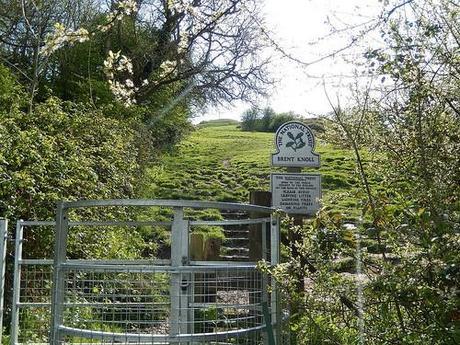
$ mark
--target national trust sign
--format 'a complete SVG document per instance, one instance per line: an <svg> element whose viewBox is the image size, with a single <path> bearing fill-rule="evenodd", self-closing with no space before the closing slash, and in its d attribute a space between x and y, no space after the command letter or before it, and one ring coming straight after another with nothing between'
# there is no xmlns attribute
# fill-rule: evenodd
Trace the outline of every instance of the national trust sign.
<svg viewBox="0 0 460 345"><path fill-rule="evenodd" d="M277 131L275 137L275 144L278 152L272 155L272 166L297 167L320 167L320 162L319 155L314 153L315 143L315 139L313 133L307 126L300 122L296 121L292 121L283 124Z"/></svg>

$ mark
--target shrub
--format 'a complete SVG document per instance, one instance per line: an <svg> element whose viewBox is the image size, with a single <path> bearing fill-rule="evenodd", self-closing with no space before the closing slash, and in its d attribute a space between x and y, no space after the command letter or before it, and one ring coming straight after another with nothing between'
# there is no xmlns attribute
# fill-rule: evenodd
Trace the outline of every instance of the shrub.
<svg viewBox="0 0 460 345"><path fill-rule="evenodd" d="M277 113L269 107L262 109L256 107L252 107L243 114L241 118L241 129L244 131L274 132L276 132L282 124L291 121L295 121L295 120L303 122L316 132L324 132L324 124L319 118L312 118L304 119L293 112Z"/></svg>

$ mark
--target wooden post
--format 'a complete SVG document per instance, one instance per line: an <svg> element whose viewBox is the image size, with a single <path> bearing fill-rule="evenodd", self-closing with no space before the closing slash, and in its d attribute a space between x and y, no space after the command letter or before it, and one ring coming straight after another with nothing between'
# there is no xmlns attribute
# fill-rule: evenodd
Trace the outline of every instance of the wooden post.
<svg viewBox="0 0 460 345"><path fill-rule="evenodd" d="M204 260L209 261L218 261L220 258L220 250L222 242L222 240L218 238L207 238L204 243Z"/></svg>
<svg viewBox="0 0 460 345"><path fill-rule="evenodd" d="M204 233L192 233L190 236L190 254L192 260L201 261L217 261L220 257L220 251L222 240L215 238L205 238ZM193 302L205 304L206 303L215 303L217 296L217 278L216 273L212 272L210 273L203 272L193 274L194 280L193 284L194 286L194 298ZM205 322L204 316L207 308L202 308L197 321L200 322L198 332L214 332L214 327L209 323Z"/></svg>
<svg viewBox="0 0 460 345"><path fill-rule="evenodd" d="M204 235L201 233L191 233L190 236L190 254L191 260L196 261L200 261L204 260Z"/></svg>
<svg viewBox="0 0 460 345"><path fill-rule="evenodd" d="M190 254L191 260L198 261L218 261L220 258L220 251L222 244L222 240L218 238L205 238L204 234L200 233L192 233L190 236Z"/></svg>

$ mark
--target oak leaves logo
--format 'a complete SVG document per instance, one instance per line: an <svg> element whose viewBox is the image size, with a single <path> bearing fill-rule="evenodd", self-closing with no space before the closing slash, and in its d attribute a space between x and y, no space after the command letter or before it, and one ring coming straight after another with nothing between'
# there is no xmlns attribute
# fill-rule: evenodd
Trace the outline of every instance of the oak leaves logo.
<svg viewBox="0 0 460 345"><path fill-rule="evenodd" d="M303 132L299 132L295 137L291 132L287 132L287 136L293 141L290 141L286 143L286 147L288 147L292 148L295 152L306 145L302 138L304 134Z"/></svg>

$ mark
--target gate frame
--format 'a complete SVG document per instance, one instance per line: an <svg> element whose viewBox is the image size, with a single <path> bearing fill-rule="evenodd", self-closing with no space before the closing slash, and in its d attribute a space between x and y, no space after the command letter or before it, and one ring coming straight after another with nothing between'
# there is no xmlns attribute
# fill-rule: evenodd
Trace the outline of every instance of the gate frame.
<svg viewBox="0 0 460 345"><path fill-rule="evenodd" d="M11 310L10 344L14 345L18 344L20 316L19 313L21 306L20 300L21 284L21 269L23 265L33 264L48 266L52 266L52 260L48 259L23 259L23 249L24 229L28 227L55 226L55 221L30 221L18 220L16 223L16 230L14 243L15 243L14 265L13 286L13 296ZM43 302L39 304L43 307Z"/></svg>
<svg viewBox="0 0 460 345"><path fill-rule="evenodd" d="M145 200L121 199L117 200L94 200L70 202L58 202L56 211L55 244L52 287L50 336L49 340L51 345L60 345L65 333L69 334L63 324L65 283L63 274L69 264L66 258L69 227L72 223L86 223L84 222L69 222L68 215L69 209L113 206L168 207L174 210L174 216L171 228L171 268L177 269L177 273L172 273L171 292L171 314L171 329L170 336L177 334L178 341L187 341L186 338L191 336L193 331L189 329L191 315L179 312L188 304L186 299L181 297L190 295L191 283L189 274L182 269L191 264L189 252L188 231L192 222L184 218L184 208L203 209L213 208L217 209L261 212L269 215L270 229L271 248L270 264L275 265L279 263L279 218L272 208L253 205L232 203L180 200ZM279 340L280 334L277 329L280 324L279 306L276 286L276 282L272 278L271 309L271 324L274 325L275 338ZM22 234L24 222L20 221L17 226L17 238L21 240L16 242L17 254L15 260L15 283L19 280L18 288L20 283L20 269L22 246ZM15 289L14 303L15 307L13 311L15 319L19 317L18 310L20 291ZM115 221L106 223L125 225L138 222ZM263 228L267 227L268 222L260 222ZM266 326L259 326L258 329L262 329ZM18 330L15 326L16 338Z"/></svg>

